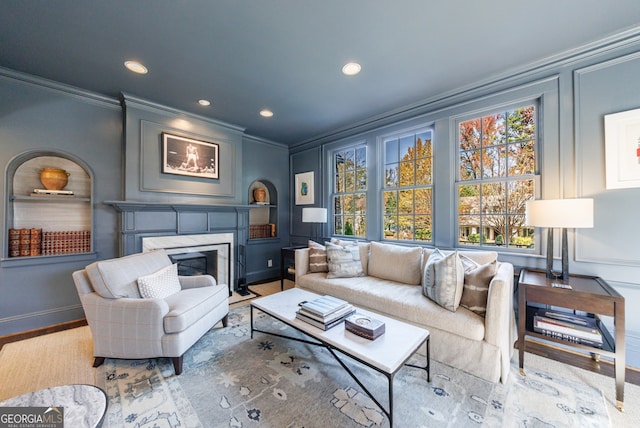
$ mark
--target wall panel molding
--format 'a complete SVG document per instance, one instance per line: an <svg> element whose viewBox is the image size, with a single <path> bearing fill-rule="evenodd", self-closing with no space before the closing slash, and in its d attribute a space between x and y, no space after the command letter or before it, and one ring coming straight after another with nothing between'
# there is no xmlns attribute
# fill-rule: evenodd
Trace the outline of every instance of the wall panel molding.
<svg viewBox="0 0 640 428"><path fill-rule="evenodd" d="M210 196L231 197L235 195L235 173L234 169L236 154L234 141L218 137L212 137L186 131L152 121L140 120L140 190L150 192L175 193ZM168 175L161 172L161 159L162 153L159 141L162 132L167 132L178 135L219 144L219 158L220 178L216 180Z"/></svg>
<svg viewBox="0 0 640 428"><path fill-rule="evenodd" d="M635 52L573 70L574 138L575 174L577 197L593 197L595 202L595 229L587 229L576 231L576 245L575 258L576 262L601 264L631 267L640 267L640 253L634 251L633 244L628 238L628 232L633 229L638 205L635 201L640 193L640 189L607 190L605 184L606 169L605 158L604 115L640 107L640 89L633 83L635 76L640 75L640 52ZM616 206L616 210L608 210L612 206Z"/></svg>

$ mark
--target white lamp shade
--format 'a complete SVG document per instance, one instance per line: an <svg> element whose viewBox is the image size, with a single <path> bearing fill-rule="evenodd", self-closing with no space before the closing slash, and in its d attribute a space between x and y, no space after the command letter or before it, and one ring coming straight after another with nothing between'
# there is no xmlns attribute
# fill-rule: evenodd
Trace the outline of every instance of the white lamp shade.
<svg viewBox="0 0 640 428"><path fill-rule="evenodd" d="M308 207L302 209L302 222L307 223L327 223L327 208L322 208Z"/></svg>
<svg viewBox="0 0 640 428"><path fill-rule="evenodd" d="M526 202L526 217L525 224L531 226L553 228L591 228L594 226L593 213L593 199L585 198L583 199L566 199L544 200L531 200Z"/></svg>

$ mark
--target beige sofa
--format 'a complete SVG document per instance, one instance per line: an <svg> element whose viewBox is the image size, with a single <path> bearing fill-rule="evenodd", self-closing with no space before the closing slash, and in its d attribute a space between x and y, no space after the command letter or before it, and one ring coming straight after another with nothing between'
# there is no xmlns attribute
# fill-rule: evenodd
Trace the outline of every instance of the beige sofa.
<svg viewBox="0 0 640 428"><path fill-rule="evenodd" d="M455 311L446 309L423 294L424 270L427 259L435 251L430 249L375 243L360 243L359 251L364 276L327 278L328 273L310 273L309 248L297 250L295 256L296 286L322 295L326 294L341 298L361 307L429 329L431 336L431 355L433 359L493 382L506 382L510 369L510 361L516 336L513 303L514 270L510 263L495 262L495 274L490 281L484 317L460 305ZM497 260L497 252L465 251L460 253L480 264L488 263ZM420 277L416 285L416 271Z"/></svg>

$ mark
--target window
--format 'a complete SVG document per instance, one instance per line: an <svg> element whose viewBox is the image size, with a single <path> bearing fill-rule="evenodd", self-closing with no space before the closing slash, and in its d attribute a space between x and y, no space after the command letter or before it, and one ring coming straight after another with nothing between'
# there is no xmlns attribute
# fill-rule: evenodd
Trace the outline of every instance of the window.
<svg viewBox="0 0 640 428"><path fill-rule="evenodd" d="M384 139L384 161L385 167L383 197L383 229L384 239L393 240L422 241L428 242L432 240L432 130L426 130L420 132Z"/></svg>
<svg viewBox="0 0 640 428"><path fill-rule="evenodd" d="M534 248L533 228L524 226L525 216L525 202L535 197L536 133L536 106L530 105L508 111L467 120L458 124L459 158L459 172L457 189L458 209L458 243L464 245L497 246L512 248Z"/></svg>
<svg viewBox="0 0 640 428"><path fill-rule="evenodd" d="M333 154L333 168L334 182L332 195L334 211L333 216L334 234L347 236L366 237L366 209L367 169L366 148L364 144L336 150Z"/></svg>

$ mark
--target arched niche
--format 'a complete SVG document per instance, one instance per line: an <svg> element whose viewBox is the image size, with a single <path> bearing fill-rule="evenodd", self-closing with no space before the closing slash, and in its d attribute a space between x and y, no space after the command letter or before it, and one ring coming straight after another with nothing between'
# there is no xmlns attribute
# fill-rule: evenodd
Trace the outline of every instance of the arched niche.
<svg viewBox="0 0 640 428"><path fill-rule="evenodd" d="M278 201L277 188L268 180L261 179L253 181L248 189L248 200L251 207L249 214L249 239L263 239L276 238L278 235ZM264 200L260 201L257 192L264 189Z"/></svg>
<svg viewBox="0 0 640 428"><path fill-rule="evenodd" d="M68 153L44 150L25 152L11 160L6 170L6 181L7 215L5 221L5 229L7 240L4 257L10 259L90 253L92 249L93 221L93 177L89 168L83 161ZM68 182L61 192L52 191L46 188L40 180L40 174L43 168L55 168L64 170L68 175ZM21 230L22 235L17 243L17 230ZM29 237L25 236L27 228L30 232Z"/></svg>

